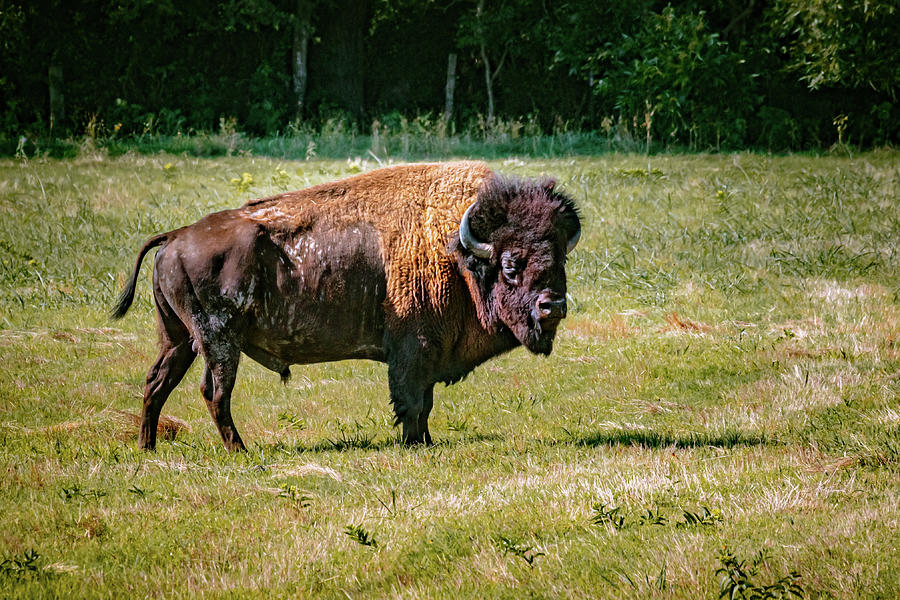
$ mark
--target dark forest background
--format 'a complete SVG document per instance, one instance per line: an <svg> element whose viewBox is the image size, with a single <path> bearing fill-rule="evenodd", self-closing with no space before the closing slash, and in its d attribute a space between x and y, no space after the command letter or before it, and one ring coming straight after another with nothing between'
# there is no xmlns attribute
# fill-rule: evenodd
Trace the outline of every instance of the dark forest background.
<svg viewBox="0 0 900 600"><path fill-rule="evenodd" d="M508 135L536 136L565 131L629 137L657 148L795 150L849 144L864 147L896 143L900 137L900 9L896 0L839 3L827 0L696 0L674 3L645 0L418 0L0 0L0 134L8 154L26 138L173 136L225 130L256 137L335 129L369 135L416 126L435 135L486 135L499 128Z"/></svg>

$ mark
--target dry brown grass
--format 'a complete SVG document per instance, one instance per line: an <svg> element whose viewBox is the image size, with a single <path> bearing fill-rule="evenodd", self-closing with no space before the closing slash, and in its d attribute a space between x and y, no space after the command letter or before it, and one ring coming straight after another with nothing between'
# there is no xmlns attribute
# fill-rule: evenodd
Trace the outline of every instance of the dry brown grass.
<svg viewBox="0 0 900 600"><path fill-rule="evenodd" d="M191 432L191 428L188 423L176 417L169 415L160 415L157 430L157 435L163 439L171 441L176 439L177 435L182 431ZM126 439L132 439L137 437L139 428L141 423L141 415L128 411L113 409L109 411L118 416L118 420L124 425L128 426L128 429L121 434Z"/></svg>
<svg viewBox="0 0 900 600"><path fill-rule="evenodd" d="M564 321L563 329L568 333L582 339L605 341L628 338L640 334L641 330L628 322L628 314L617 313L610 316L608 320L591 319L582 317Z"/></svg>
<svg viewBox="0 0 900 600"><path fill-rule="evenodd" d="M715 330L711 325L686 318L673 311L666 314L664 318L666 325L660 328L659 332L668 334L675 333L686 333L698 335L705 335Z"/></svg>

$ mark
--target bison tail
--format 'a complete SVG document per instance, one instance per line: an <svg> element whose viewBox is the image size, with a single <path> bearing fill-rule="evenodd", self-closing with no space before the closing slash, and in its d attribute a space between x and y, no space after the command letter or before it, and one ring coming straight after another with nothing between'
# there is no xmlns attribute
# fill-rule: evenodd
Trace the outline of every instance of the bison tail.
<svg viewBox="0 0 900 600"><path fill-rule="evenodd" d="M124 316L132 304L136 290L137 279L143 258L149 250L164 243L168 238L169 233L164 233L156 236L148 240L143 246L139 252L134 268L129 281L120 296L111 314L113 319L120 319Z"/></svg>

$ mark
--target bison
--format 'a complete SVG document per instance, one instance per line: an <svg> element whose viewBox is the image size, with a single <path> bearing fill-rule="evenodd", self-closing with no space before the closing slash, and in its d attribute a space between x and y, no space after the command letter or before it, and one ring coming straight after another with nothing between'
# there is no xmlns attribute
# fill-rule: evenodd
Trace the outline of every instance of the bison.
<svg viewBox="0 0 900 600"><path fill-rule="evenodd" d="M157 245L152 281L160 350L146 377L139 437L140 448L154 449L160 410L199 352L205 361L201 391L227 450L245 449L231 416L230 403L241 352L287 379L290 365L349 359L369 359L387 363L390 400L405 444L432 443L428 427L435 383L457 383L483 361L523 344L532 353L549 355L560 320L566 316L566 257L580 239L581 223L574 203L549 180L514 179L495 174L482 162L393 166L303 190L251 201L239 208L209 214L193 224L150 238L140 250L133 271L111 315L121 319L133 302L138 274L145 254Z"/></svg>

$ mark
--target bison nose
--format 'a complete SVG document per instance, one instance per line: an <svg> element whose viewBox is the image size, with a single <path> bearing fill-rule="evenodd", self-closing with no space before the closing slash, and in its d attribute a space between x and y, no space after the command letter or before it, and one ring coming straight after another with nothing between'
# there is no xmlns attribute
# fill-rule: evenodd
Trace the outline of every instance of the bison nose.
<svg viewBox="0 0 900 600"><path fill-rule="evenodd" d="M565 317L567 312L567 307L565 298L545 291L540 294L537 300L536 304L538 315L541 320L548 319L561 319Z"/></svg>

